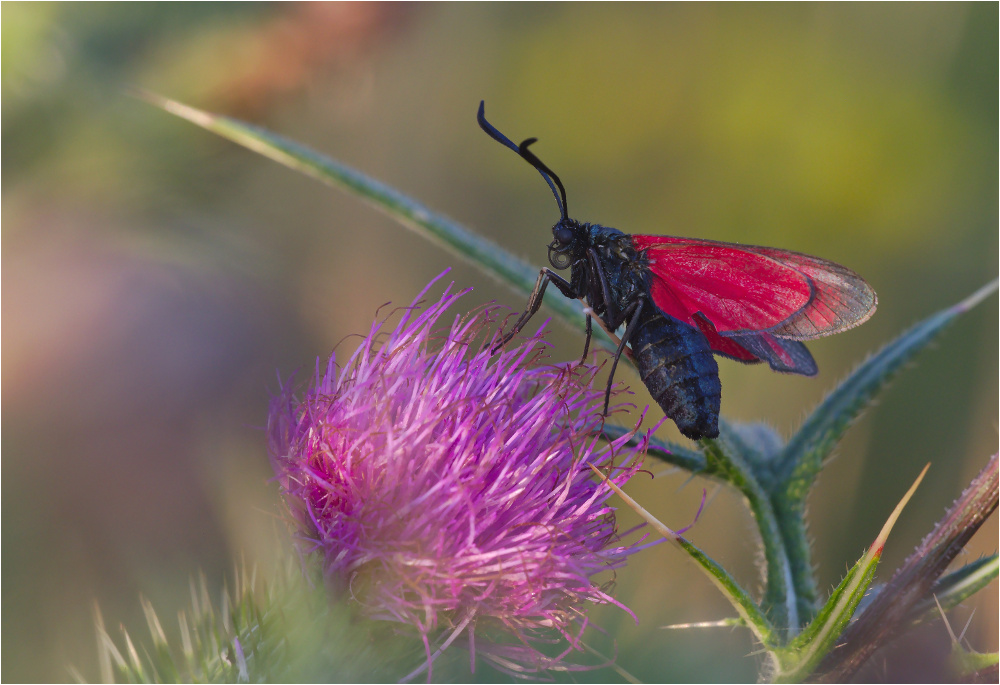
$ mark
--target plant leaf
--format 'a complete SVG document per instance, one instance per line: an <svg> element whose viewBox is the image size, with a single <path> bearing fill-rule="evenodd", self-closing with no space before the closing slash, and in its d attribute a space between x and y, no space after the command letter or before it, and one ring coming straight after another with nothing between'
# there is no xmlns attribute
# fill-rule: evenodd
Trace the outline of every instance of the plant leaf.
<svg viewBox="0 0 1000 685"><path fill-rule="evenodd" d="M785 448L775 478L784 484L785 496L792 504L803 504L810 488L823 464L847 428L870 403L873 398L895 375L908 360L925 347L942 331L960 315L970 310L997 289L997 281L993 281L960 302L929 317L905 332L863 363L842 382L813 412Z"/></svg>
<svg viewBox="0 0 1000 685"><path fill-rule="evenodd" d="M952 648L949 663L953 671L965 682L988 682L996 679L996 674L998 663L998 652L982 654L971 649L966 649L961 643L965 630L960 636L956 636L941 604L935 599L936 608L946 628L952 643Z"/></svg>
<svg viewBox="0 0 1000 685"><path fill-rule="evenodd" d="M966 565L955 571L938 579L933 585L927 597L914 605L910 613L912 623L918 623L933 615L936 616L938 605L945 610L953 608L986 587L997 578L1000 567L997 553Z"/></svg>
<svg viewBox="0 0 1000 685"><path fill-rule="evenodd" d="M693 473L699 473L705 469L706 463L705 457L700 451L678 445L674 443L660 440L650 436L647 449L647 453L665 462L679 467ZM603 438L610 442L620 438L633 430L624 427L611 424L605 424L601 431ZM642 439L638 436L634 436L627 444L632 445L638 444Z"/></svg>
<svg viewBox="0 0 1000 685"><path fill-rule="evenodd" d="M956 642L953 646L949 661L953 670L966 682L988 682L987 677L995 681L998 662L1000 660L1000 653L996 652L986 653L981 653L966 649Z"/></svg>
<svg viewBox="0 0 1000 685"><path fill-rule="evenodd" d="M720 591L732 605L742 621L754 634L763 646L770 651L775 645L775 635L773 627L748 594L721 566L698 548L661 522L613 483L598 469L591 464L591 468L604 483L620 496L627 505L635 511L669 542L677 546L689 555L706 576Z"/></svg>
<svg viewBox="0 0 1000 685"><path fill-rule="evenodd" d="M720 436L715 439L715 444L724 446L724 452L728 455L732 455L750 467L756 476L761 469L759 467L765 459L765 455L753 441L753 433L748 425L733 423L720 416L719 421Z"/></svg>
<svg viewBox="0 0 1000 685"><path fill-rule="evenodd" d="M522 294L528 295L534 287L539 270L491 241L370 176L277 134L232 118L203 111L152 93L137 91L138 97L168 112L295 170L328 184L354 194L416 233L475 265ZM551 297L544 300L546 306L571 326L582 330L584 323L583 305L579 302L560 297Z"/></svg>
<svg viewBox="0 0 1000 685"><path fill-rule="evenodd" d="M739 618L725 618L715 621L708 621L666 625L658 627L662 630L679 630L701 628L730 627L746 627L745 622Z"/></svg>
<svg viewBox="0 0 1000 685"><path fill-rule="evenodd" d="M807 530L804 520L805 500L819 471L846 429L909 359L926 346L959 315L969 310L994 291L998 284L994 280L961 302L937 313L914 326L863 363L838 386L814 411L777 457L762 466L772 467L757 475L761 482L769 490L775 515L780 525L783 542L790 561L792 581L797 599L799 617L805 623L813 618L818 594L812 568Z"/></svg>
<svg viewBox="0 0 1000 685"><path fill-rule="evenodd" d="M756 467L764 466L782 454L786 442L774 428L763 422L743 423L724 421L720 418L720 434L725 436L729 441L738 441L746 459L753 461ZM758 475L763 476L766 470L761 468L755 468Z"/></svg>
<svg viewBox="0 0 1000 685"><path fill-rule="evenodd" d="M848 573L810 624L786 647L776 650L779 666L774 678L775 682L800 682L809 676L829 651L833 648L867 590L873 578L888 536L903 510L931 466L927 464L913 484L896 506L873 543L862 557Z"/></svg>

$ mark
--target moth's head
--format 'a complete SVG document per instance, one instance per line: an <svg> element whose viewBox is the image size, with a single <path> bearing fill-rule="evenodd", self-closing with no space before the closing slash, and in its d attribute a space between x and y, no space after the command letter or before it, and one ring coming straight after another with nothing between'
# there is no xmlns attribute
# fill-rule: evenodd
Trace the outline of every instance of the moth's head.
<svg viewBox="0 0 1000 685"><path fill-rule="evenodd" d="M581 236L583 228L579 222L568 218L563 218L552 227L553 240L548 247L550 265L559 270L568 268L576 259L576 254L582 245Z"/></svg>

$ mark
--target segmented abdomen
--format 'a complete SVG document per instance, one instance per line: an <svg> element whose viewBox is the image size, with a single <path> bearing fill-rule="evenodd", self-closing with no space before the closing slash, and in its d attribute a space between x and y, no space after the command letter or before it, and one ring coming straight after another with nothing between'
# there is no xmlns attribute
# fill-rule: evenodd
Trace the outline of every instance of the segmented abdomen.
<svg viewBox="0 0 1000 685"><path fill-rule="evenodd" d="M691 439L718 437L718 417L720 409L721 388L716 361L705 337L695 328L659 311L651 303L647 303L630 341L641 379L667 416L675 422L682 434Z"/></svg>

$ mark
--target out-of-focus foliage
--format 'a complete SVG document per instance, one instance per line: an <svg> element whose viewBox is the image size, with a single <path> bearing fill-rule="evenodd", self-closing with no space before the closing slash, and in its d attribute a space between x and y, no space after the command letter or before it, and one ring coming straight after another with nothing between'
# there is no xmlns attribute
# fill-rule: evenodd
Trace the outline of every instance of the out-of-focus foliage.
<svg viewBox="0 0 1000 685"><path fill-rule="evenodd" d="M148 634L135 634L122 626L120 631L109 632L98 609L96 615L100 682L394 682L421 660L421 651L402 641L389 624L367 621L352 613L346 602L337 601L320 585L303 577L303 570L294 564L285 564L268 584L258 579L256 570L238 566L231 585L213 597L204 576L191 581L189 604L178 612L178 637L168 639L159 612L147 601L142 602Z"/></svg>
<svg viewBox="0 0 1000 685"><path fill-rule="evenodd" d="M392 184L541 265L555 206L535 173L487 139L474 124L480 98L513 137L540 136L535 150L566 182L574 215L632 232L660 232L782 246L834 259L862 273L879 292L880 312L861 329L812 344L822 375L814 382L723 363L724 413L740 420L770 422L785 434L854 363L907 325L967 294L997 274L997 6L988 4L798 5L337 5L5 4L3 8L3 398L5 405L3 504L3 679L64 680L66 662L96 678L89 603L98 598L109 626L141 623L140 591L158 607L178 607L197 568L219 583L235 554L267 560L283 535L259 431L275 371L307 368L346 336L364 329L384 301L404 302L445 265L482 297L520 308L520 299L354 201L122 96L131 84L264 124ZM859 554L857 539L874 539L886 490L908 486L914 465L932 461L933 476L915 497L882 564L894 568L996 448L997 308L985 307L967 316L889 390L846 440L809 501L821 587L831 587ZM639 628L611 612L596 620L617 639L619 662L643 680L754 677L752 658L719 665L717 654L750 649L741 634L702 635L647 627L725 615L726 606L681 561L654 551L617 577L619 598L642 610ZM738 501L724 494L713 500L692 534L698 544L742 578L754 577L753 544ZM887 658L901 679L941 669L951 645L933 625ZM636 485L634 498L662 503L660 520L688 520L701 492L671 477ZM966 639L985 652L997 643L995 586L985 591ZM558 329L552 354L559 361L580 354L578 337ZM972 542L972 554L995 552L995 523ZM960 608L953 622L963 624L971 608Z"/></svg>

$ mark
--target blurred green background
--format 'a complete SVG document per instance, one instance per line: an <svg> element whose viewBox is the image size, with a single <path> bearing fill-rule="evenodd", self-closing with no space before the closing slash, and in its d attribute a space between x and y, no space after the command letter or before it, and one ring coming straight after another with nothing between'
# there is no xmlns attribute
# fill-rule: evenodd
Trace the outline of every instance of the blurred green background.
<svg viewBox="0 0 1000 685"><path fill-rule="evenodd" d="M519 311L522 299L350 197L305 178L124 95L134 85L264 125L348 163L472 227L541 267L557 209L537 174L478 130L474 110L485 98L491 120L514 140L538 135L537 153L563 177L574 217L637 233L665 233L785 247L838 261L862 273L879 292L879 313L860 329L810 344L822 372L811 380L722 361L723 412L732 419L768 421L786 435L853 365L907 326L998 276L997 4L620 5L600 4L4 4L2 29L3 161L3 681L65 680L69 664L97 678L91 606L98 601L111 628L122 622L143 635L139 594L149 597L167 623L185 601L189 577L201 569L218 588L238 557L270 564L288 545L260 431L277 375L308 368L348 334L366 331L378 306L405 302L446 266L459 286L474 286L467 307L494 299ZM864 549L925 462L934 465L890 539L881 578L900 563L998 446L998 322L996 296L962 320L900 377L850 433L810 501L820 586L831 587ZM666 632L657 626L730 616L724 601L675 550L654 548L617 575L618 598L636 610L639 626L613 608L593 614L610 635L593 638L604 649L616 638L620 665L645 681L753 681L757 665L749 638L740 631ZM668 523L686 525L706 485L713 498L690 536L746 584L757 588L754 528L735 495L676 474L635 481L630 492ZM939 621L873 660L873 678L933 680L951 646ZM952 619L959 629L978 606L967 637L981 652L998 648L996 583ZM580 336L555 325L553 359L579 355ZM995 519L975 537L963 562L997 550ZM626 375L641 406L650 401L634 375Z"/></svg>

